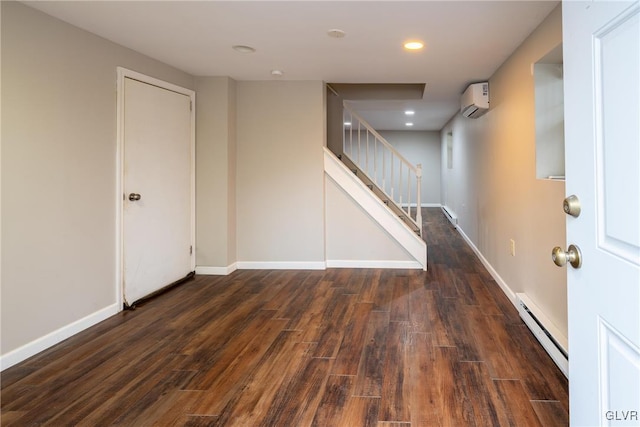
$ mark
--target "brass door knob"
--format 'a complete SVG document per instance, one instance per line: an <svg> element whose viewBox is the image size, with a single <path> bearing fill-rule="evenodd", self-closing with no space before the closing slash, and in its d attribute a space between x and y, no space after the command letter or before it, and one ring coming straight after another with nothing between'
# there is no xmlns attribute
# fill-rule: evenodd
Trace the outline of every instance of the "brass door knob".
<svg viewBox="0 0 640 427"><path fill-rule="evenodd" d="M580 202L577 196L571 195L564 199L563 205L563 209L565 213L574 217L578 217L581 211L581 207Z"/></svg>
<svg viewBox="0 0 640 427"><path fill-rule="evenodd" d="M560 247L555 247L552 251L552 260L557 266L561 267L569 263L572 267L577 269L581 267L582 259L581 251L578 247L574 245L570 245L566 252Z"/></svg>

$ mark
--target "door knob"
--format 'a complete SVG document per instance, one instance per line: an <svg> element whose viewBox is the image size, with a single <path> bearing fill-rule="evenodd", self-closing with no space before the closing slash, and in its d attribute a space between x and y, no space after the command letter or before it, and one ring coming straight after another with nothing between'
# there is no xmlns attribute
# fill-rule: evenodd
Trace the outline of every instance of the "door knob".
<svg viewBox="0 0 640 427"><path fill-rule="evenodd" d="M564 199L563 204L563 209L565 213L574 217L578 217L581 211L581 207L580 202L577 196L571 195Z"/></svg>
<svg viewBox="0 0 640 427"><path fill-rule="evenodd" d="M578 247L574 245L570 245L567 251L563 251L561 247L555 247L552 251L552 260L557 266L561 267L569 263L572 267L577 269L581 267L582 259L581 251Z"/></svg>
<svg viewBox="0 0 640 427"><path fill-rule="evenodd" d="M130 193L128 197L130 201L137 201L141 199L141 195L137 193Z"/></svg>

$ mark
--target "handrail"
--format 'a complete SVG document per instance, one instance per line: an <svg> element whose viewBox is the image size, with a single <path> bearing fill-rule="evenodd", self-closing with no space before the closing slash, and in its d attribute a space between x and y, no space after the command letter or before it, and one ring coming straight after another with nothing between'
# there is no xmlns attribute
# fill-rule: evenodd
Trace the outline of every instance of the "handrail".
<svg viewBox="0 0 640 427"><path fill-rule="evenodd" d="M420 164L414 165L403 156L383 137L344 102L344 123L350 122L349 127L345 124L343 130L343 152L382 192L393 203L414 223L422 236L421 191L422 168ZM415 216L411 212L412 200L415 200ZM416 186L412 190L412 183L415 179Z"/></svg>
<svg viewBox="0 0 640 427"><path fill-rule="evenodd" d="M367 122L359 115L349 107L345 103L344 110L349 113L352 118L356 118L360 124L364 125L367 130L384 144L389 150L393 152L395 156L399 158L403 163L407 165L415 172L417 168L417 165L415 166L410 162L401 154L383 137Z"/></svg>

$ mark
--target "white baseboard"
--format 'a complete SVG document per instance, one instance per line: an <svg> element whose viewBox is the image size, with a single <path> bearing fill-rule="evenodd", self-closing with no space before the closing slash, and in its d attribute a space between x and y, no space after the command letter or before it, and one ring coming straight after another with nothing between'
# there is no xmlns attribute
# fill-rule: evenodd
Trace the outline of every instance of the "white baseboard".
<svg viewBox="0 0 640 427"><path fill-rule="evenodd" d="M439 203L421 203L421 207L440 207L443 206ZM400 205L402 208L406 208L408 206L412 207L416 207L417 205L416 203L412 203L408 204L406 203L404 203Z"/></svg>
<svg viewBox="0 0 640 427"><path fill-rule="evenodd" d="M456 226L456 228L461 235L474 252L491 275L498 284L502 290L516 308L517 308L517 304L516 295L488 261L478 249L475 245L459 226Z"/></svg>
<svg viewBox="0 0 640 427"><path fill-rule="evenodd" d="M458 223L458 219L456 215L453 211L453 210L448 207L443 205L441 208L442 211L449 221L456 227Z"/></svg>
<svg viewBox="0 0 640 427"><path fill-rule="evenodd" d="M83 318L76 321L7 353L0 357L0 370L4 370L16 364L21 362L38 353L57 344L74 335L96 324L121 311L121 307L117 304L113 304L88 315Z"/></svg>
<svg viewBox="0 0 640 427"><path fill-rule="evenodd" d="M563 373L568 378L568 360L566 355L568 354L568 340L533 301L524 293L516 294L518 301L518 310L522 319Z"/></svg>
<svg viewBox="0 0 640 427"><path fill-rule="evenodd" d="M326 269L326 263L323 261L302 261L272 262L268 261L264 262L240 261L236 263L238 269L252 269L275 270L322 270Z"/></svg>
<svg viewBox="0 0 640 427"><path fill-rule="evenodd" d="M361 260L327 260L325 265L329 268L370 268L393 269L423 269L423 267L418 261L401 261L403 260L394 261Z"/></svg>
<svg viewBox="0 0 640 427"><path fill-rule="evenodd" d="M232 273L238 269L237 263L234 263L226 267L201 266L196 266L196 271L195 269L197 275L228 275Z"/></svg>
<svg viewBox="0 0 640 427"><path fill-rule="evenodd" d="M379 260L328 260L325 262L238 262L226 267L196 266L196 274L201 275L227 275L237 270L247 269L248 270L254 269L275 270L287 269L296 270L323 270L327 268L371 268L394 269L423 269L422 265L416 261L411 261L397 260L393 261Z"/></svg>
<svg viewBox="0 0 640 427"><path fill-rule="evenodd" d="M568 361L562 352L557 349L555 345L544 333L540 328L527 318L523 317L523 307L519 303L519 299L525 301L528 308L535 316L545 328L564 352L567 352L568 343L567 339L532 301L524 294L517 294L511 289L490 264L460 227L456 225L456 228L463 238L476 254L486 268L502 290L519 312L521 317L559 368L566 376L568 372Z"/></svg>

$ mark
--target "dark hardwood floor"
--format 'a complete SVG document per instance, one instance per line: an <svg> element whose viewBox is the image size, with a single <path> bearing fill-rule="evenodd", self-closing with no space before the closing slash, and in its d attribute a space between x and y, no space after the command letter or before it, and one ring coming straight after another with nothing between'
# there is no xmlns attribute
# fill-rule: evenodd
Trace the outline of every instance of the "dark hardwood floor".
<svg viewBox="0 0 640 427"><path fill-rule="evenodd" d="M2 373L1 412L3 426L66 425L308 426L391 427L444 426L568 426L568 386L565 378L519 318L517 312L476 257L438 209L425 209L426 236L429 246L429 270L329 269L325 271L238 271L226 277L200 276L133 311L123 312Z"/></svg>

